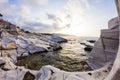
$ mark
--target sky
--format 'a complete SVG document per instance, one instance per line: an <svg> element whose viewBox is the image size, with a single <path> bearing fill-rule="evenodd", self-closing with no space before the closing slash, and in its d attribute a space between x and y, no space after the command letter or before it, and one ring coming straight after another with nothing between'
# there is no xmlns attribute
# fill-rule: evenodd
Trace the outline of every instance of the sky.
<svg viewBox="0 0 120 80"><path fill-rule="evenodd" d="M114 1L115 0L0 0L0 13L4 14L3 15L3 19L4 19L12 23L17 25L26 30L39 33L58 33L74 35L81 36L94 36L98 37L100 34L100 30L103 29L107 29L108 27L108 21L112 18L116 17L117 15L116 7Z"/></svg>

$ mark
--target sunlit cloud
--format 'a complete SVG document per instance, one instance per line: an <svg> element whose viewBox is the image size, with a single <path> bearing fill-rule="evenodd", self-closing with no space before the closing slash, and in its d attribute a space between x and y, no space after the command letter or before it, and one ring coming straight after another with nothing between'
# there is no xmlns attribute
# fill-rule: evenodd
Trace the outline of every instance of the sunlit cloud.
<svg viewBox="0 0 120 80"><path fill-rule="evenodd" d="M32 6L30 7L37 6L46 5L48 2L48 0L19 0L26 5Z"/></svg>
<svg viewBox="0 0 120 80"><path fill-rule="evenodd" d="M110 13L110 10L110 9L107 10L105 6L106 6L108 0L106 0L106 5L103 1L105 2L105 0L59 0L52 2L52 0L12 0L15 2L10 3L11 0L0 0L0 13L4 14L3 15L3 18L27 30L28 30L36 32L49 32L54 33L52 32L61 33L86 36L98 36L100 32L100 29L107 28L107 22L110 18L115 17L116 14L114 14ZM56 3L63 4L64 2L64 5L59 6L55 5ZM104 13L107 12L105 11L109 12L110 14ZM98 4L101 5L103 6L99 6L98 6ZM109 0L109 2L111 1L113 0ZM100 14L103 13L105 14ZM112 5L113 7L113 4ZM100 9L97 9L98 8Z"/></svg>

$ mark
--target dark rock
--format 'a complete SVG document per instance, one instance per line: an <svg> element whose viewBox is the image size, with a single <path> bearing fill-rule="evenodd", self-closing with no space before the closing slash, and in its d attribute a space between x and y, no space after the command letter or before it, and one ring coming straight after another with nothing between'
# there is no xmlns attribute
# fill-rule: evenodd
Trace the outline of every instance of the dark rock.
<svg viewBox="0 0 120 80"><path fill-rule="evenodd" d="M87 40L87 42L93 43L97 42L94 40Z"/></svg>
<svg viewBox="0 0 120 80"><path fill-rule="evenodd" d="M6 62L4 60L0 59L0 66L1 68L4 64L5 65Z"/></svg>
<svg viewBox="0 0 120 80"><path fill-rule="evenodd" d="M93 47L91 46L86 46L84 49L84 50L89 52L92 51Z"/></svg>
<svg viewBox="0 0 120 80"><path fill-rule="evenodd" d="M41 47L38 47L33 45L29 45L26 49L27 49L27 51L31 54L44 52L47 52L47 50Z"/></svg>
<svg viewBox="0 0 120 80"><path fill-rule="evenodd" d="M60 45L59 47L52 49L55 51L62 49L62 47Z"/></svg>
<svg viewBox="0 0 120 80"><path fill-rule="evenodd" d="M35 76L28 71L25 75L23 80L34 80L35 78Z"/></svg>
<svg viewBox="0 0 120 80"><path fill-rule="evenodd" d="M53 34L50 35L46 34L42 35L49 40L57 43L63 43L69 41L67 39L60 37L54 34L52 35Z"/></svg>
<svg viewBox="0 0 120 80"><path fill-rule="evenodd" d="M85 43L81 43L79 44L86 46L90 46Z"/></svg>

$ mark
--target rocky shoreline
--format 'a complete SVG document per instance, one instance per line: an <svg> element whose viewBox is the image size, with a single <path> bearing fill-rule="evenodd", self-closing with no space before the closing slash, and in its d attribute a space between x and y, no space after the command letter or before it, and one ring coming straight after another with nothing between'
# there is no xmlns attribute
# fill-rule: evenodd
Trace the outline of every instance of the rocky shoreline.
<svg viewBox="0 0 120 80"><path fill-rule="evenodd" d="M41 80L40 74L42 71L44 67L46 68L47 66L43 66L40 70L36 67L36 70L31 70L30 68L28 69L29 66L28 65L20 66L17 64L16 63L18 62L19 58L26 57L37 53L38 54L45 54L42 52L51 52L56 51L62 49L62 46L61 48L60 43L67 42L67 39L62 38L55 34L46 34L40 33L42 34L33 33L26 31L25 31L17 26L2 19L0 19L0 53L0 80ZM86 62L80 62L78 63L83 64L83 66L79 65L78 67L82 67L79 69L85 68L83 69L90 70L87 66L86 68ZM77 65L73 60L66 58L61 58L59 57L60 60L64 60L65 59L70 60L65 64L73 64L75 63ZM65 66L69 67L69 65L62 65L64 66L60 68L63 70L64 70L73 71L71 70L66 68ZM48 68L49 67L54 69L56 69L51 66L48 65ZM78 71L77 67L74 71ZM56 62L55 62L56 64L58 63ZM75 67L74 65L73 69ZM56 70L58 70L57 67ZM62 62L61 65L63 64ZM54 60L53 58L52 60Z"/></svg>
<svg viewBox="0 0 120 80"><path fill-rule="evenodd" d="M58 36L54 35L41 34L31 33L27 31L25 31L22 29L21 29L17 26L13 24L2 19L0 19L0 74L1 74L0 76L0 80L26 80L28 79L24 79L25 74L27 74L29 72L33 75L37 74L38 71L35 71L27 69L23 66L24 67L20 67L15 65L17 61L17 57L23 57L28 56L32 54L46 52L56 51L57 50L62 49L62 48L59 43L66 42L67 42L67 40Z"/></svg>
<svg viewBox="0 0 120 80"><path fill-rule="evenodd" d="M88 44L83 42L84 43L80 43L80 44L85 46L84 50L88 52L91 52L93 48L93 45ZM94 44L96 41L97 40L87 40L87 42Z"/></svg>

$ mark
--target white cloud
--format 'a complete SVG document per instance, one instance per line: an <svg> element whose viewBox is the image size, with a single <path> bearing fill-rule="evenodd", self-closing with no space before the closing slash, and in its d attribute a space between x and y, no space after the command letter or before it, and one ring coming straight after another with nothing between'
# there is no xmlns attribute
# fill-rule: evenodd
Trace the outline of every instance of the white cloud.
<svg viewBox="0 0 120 80"><path fill-rule="evenodd" d="M25 4L31 6L37 6L46 5L48 2L48 0L21 0L23 4Z"/></svg>
<svg viewBox="0 0 120 80"><path fill-rule="evenodd" d="M90 7L89 3L88 5L88 0L69 0L63 10L59 12L58 16L57 16L55 20L54 18L54 24L56 27L57 29L57 27L63 29L61 28L65 29L63 28L68 28L74 26L78 26L81 22L82 20L83 22L83 18L85 15L85 13Z"/></svg>
<svg viewBox="0 0 120 80"><path fill-rule="evenodd" d="M25 22L26 26L32 27L29 29L33 28L32 30L38 31L42 32L40 31L50 32L55 31L53 32L60 30L68 28L75 26L77 26L81 23L86 23L82 21L84 20L80 19L78 21L78 18L84 18L80 16L83 15L81 16L85 16L84 14L86 10L90 8L90 5L89 5L87 0L69 0L65 6L63 10L59 11L59 13L57 14L52 14L48 13L46 14L48 17L48 19L45 19L46 21L39 21L41 20L37 21L36 20L32 21L28 20L26 24ZM47 21L50 22L51 20L51 24L47 24Z"/></svg>
<svg viewBox="0 0 120 80"><path fill-rule="evenodd" d="M30 15L31 13L31 11L29 7L24 5L23 5L20 7L20 11L22 15Z"/></svg>
<svg viewBox="0 0 120 80"><path fill-rule="evenodd" d="M0 5L2 5L9 2L7 1L9 0L0 0Z"/></svg>
<svg viewBox="0 0 120 80"><path fill-rule="evenodd" d="M41 15L37 14L40 13L40 9L38 9L42 6L47 6L48 2L48 0L18 0L19 5L13 3L13 4L8 3L8 0L0 0L0 13L2 13L4 18L11 22L15 23L16 25L21 26L24 28L27 28L29 30L34 30L40 32L54 32L60 30L63 32L69 33L70 32L74 34L76 32L77 34L81 34L81 32L86 33L91 33L96 32L95 35L98 34L98 33L100 29L96 29L99 27L95 27L101 25L100 22L102 22L102 19L89 12L91 9L92 8L90 3L88 2L91 1L96 1L93 3L99 3L105 0L68 0L67 4L65 5L63 9L57 12L51 13L50 12L49 7L47 13L45 12L41 12L45 14ZM35 12L32 11L34 11L33 9L39 10ZM33 17L36 16L38 17ZM95 29L92 29L93 28Z"/></svg>
<svg viewBox="0 0 120 80"><path fill-rule="evenodd" d="M95 0L95 3L101 3L105 0Z"/></svg>

